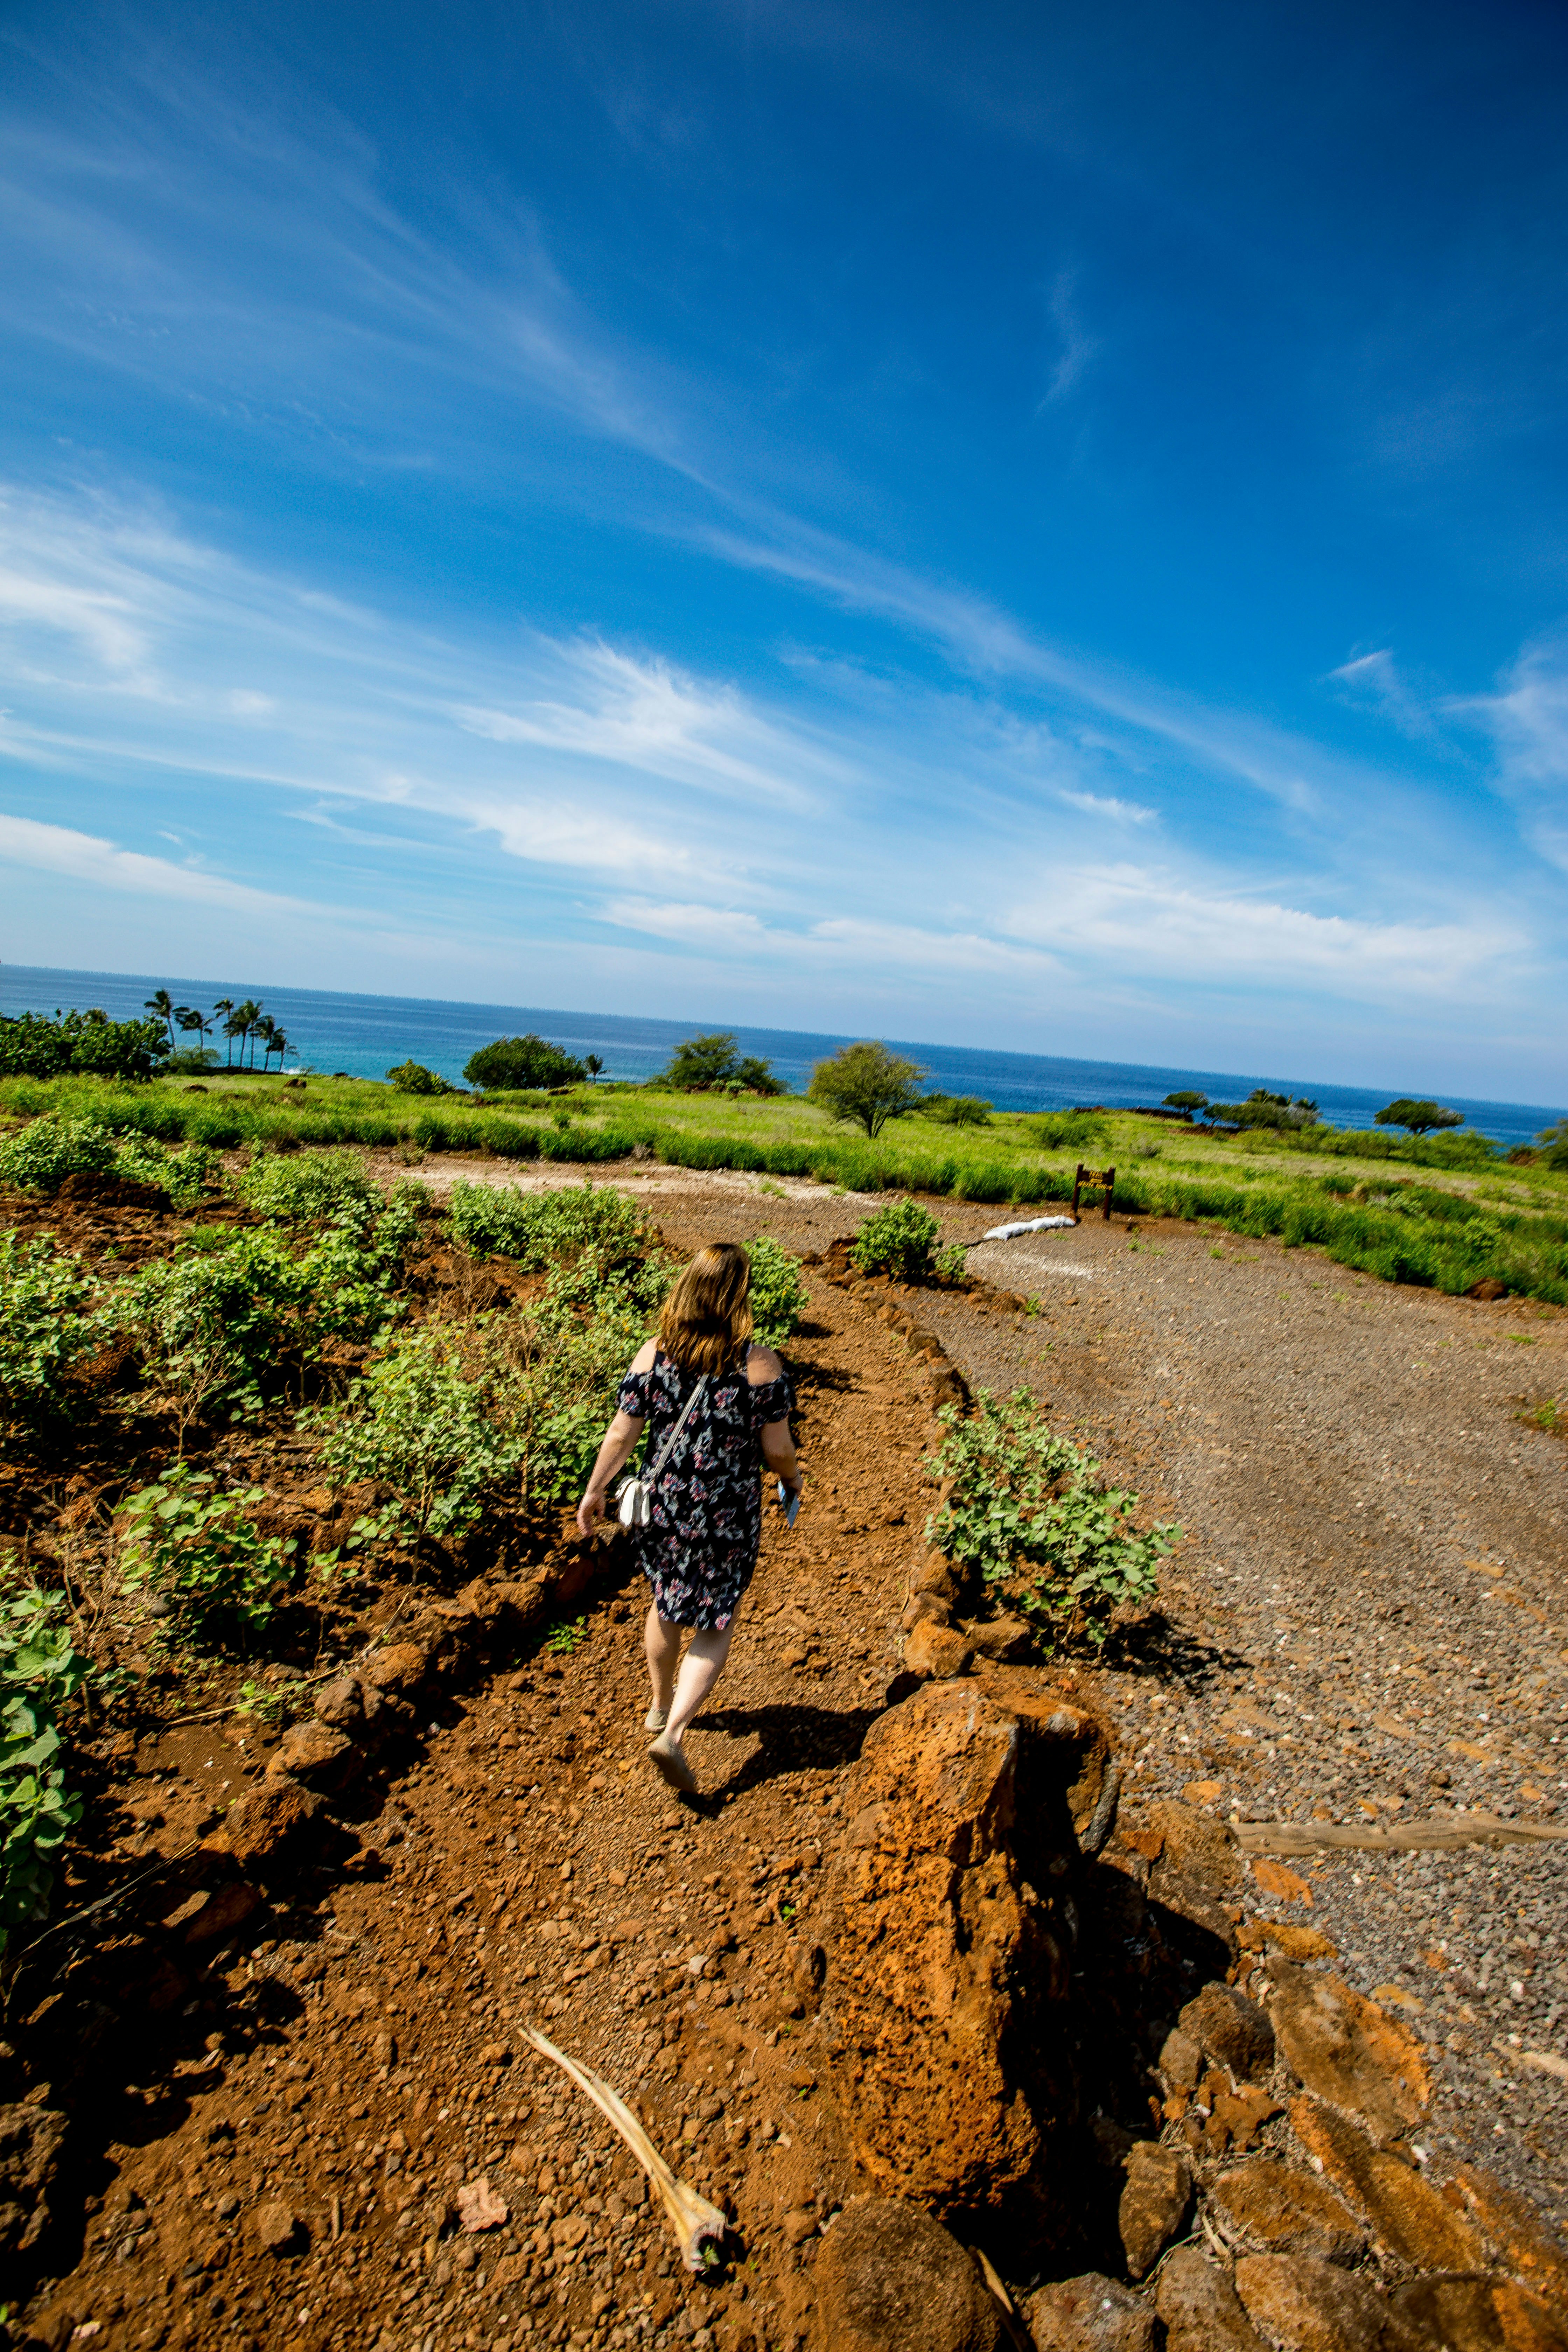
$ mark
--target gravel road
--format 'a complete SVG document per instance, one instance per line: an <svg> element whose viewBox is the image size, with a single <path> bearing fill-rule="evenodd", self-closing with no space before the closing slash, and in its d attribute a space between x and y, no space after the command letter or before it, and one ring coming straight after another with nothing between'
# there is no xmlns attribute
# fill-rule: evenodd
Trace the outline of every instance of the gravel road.
<svg viewBox="0 0 1568 2352"><path fill-rule="evenodd" d="M1528 1302L1481 1303L1372 1282L1316 1255L1179 1223L1099 1223L976 1249L973 1267L1042 1303L1037 1318L982 1311L962 1297L922 1301L920 1309L974 1385L1028 1386L1160 1515L1187 1530L1167 1581L1170 1634L1142 1671L1108 1675L1143 1793L1207 1787L1214 1810L1243 1818L1409 1822L1468 1809L1568 1826L1568 1444L1520 1418L1529 1402L1568 1389L1568 1315ZM1430 1853L1341 1854L1295 1864L1303 1899L1250 1896L1260 1908L1329 1934L1352 1983L1400 2006L1427 2037L1438 2082L1432 2153L1480 2158L1559 2220L1568 2208L1568 1840ZM950 1232L972 1239L988 1220L974 1210L944 1215Z"/></svg>

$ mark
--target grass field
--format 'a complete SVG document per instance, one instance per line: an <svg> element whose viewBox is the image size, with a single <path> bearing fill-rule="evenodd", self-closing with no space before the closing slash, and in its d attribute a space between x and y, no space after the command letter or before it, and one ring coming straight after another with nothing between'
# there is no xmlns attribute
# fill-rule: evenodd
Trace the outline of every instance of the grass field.
<svg viewBox="0 0 1568 2352"><path fill-rule="evenodd" d="M1116 1111L1047 1143L1038 1117L994 1112L984 1126L953 1126L917 1113L890 1124L875 1142L832 1121L805 1099L682 1095L648 1087L603 1085L547 1096L413 1097L370 1081L314 1077L290 1087L280 1078L228 1078L220 1070L195 1086L178 1077L123 1087L84 1079L0 1081L4 1127L47 1113L220 1150L350 1144L401 1148L406 1159L445 1151L584 1163L613 1162L639 1149L674 1165L810 1177L856 1192L908 1192L1021 1208L1067 1200L1078 1160L1115 1165L1118 1212L1206 1219L1233 1233L1322 1248L1337 1261L1379 1276L1462 1293L1489 1278L1521 1295L1568 1304L1568 1173L1496 1159L1478 1139L1453 1134L1415 1141L1385 1132L1223 1136Z"/></svg>

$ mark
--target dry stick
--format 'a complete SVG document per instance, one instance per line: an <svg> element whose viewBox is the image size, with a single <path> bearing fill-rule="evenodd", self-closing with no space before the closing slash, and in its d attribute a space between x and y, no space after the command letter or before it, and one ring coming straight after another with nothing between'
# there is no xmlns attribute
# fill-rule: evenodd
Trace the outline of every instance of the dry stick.
<svg viewBox="0 0 1568 2352"><path fill-rule="evenodd" d="M1529 1820L1521 1821L1478 1813L1381 1827L1325 1823L1278 1822L1232 1822L1240 1848L1246 1854L1301 1855L1319 1850L1338 1848L1375 1853L1447 1850L1473 1843L1522 1843L1568 1839L1568 1826Z"/></svg>
<svg viewBox="0 0 1568 2352"><path fill-rule="evenodd" d="M659 2193L688 2270L700 2276L714 2268L730 2225L726 2215L676 2176L654 2146L645 2128L617 2094L589 2066L566 2055L533 2027L521 2028L526 2042L563 2069L611 2122Z"/></svg>

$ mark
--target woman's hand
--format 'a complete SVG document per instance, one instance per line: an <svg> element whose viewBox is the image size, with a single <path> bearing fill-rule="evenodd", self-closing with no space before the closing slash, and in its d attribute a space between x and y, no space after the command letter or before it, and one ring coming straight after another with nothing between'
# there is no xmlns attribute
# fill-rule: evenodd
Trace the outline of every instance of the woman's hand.
<svg viewBox="0 0 1568 2352"><path fill-rule="evenodd" d="M590 1485L580 1502L576 1515L576 1524L580 1534L585 1538L590 1538L605 1517L605 1491Z"/></svg>

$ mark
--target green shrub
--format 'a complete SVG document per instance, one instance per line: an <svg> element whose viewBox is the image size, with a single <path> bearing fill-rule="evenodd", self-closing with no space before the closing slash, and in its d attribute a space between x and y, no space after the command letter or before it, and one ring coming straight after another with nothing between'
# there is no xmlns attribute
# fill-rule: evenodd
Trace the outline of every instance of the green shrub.
<svg viewBox="0 0 1568 2352"><path fill-rule="evenodd" d="M117 1145L113 1134L94 1121L49 1115L36 1119L0 1139L0 1184L48 1192L56 1192L68 1175L78 1173L108 1173L114 1168Z"/></svg>
<svg viewBox="0 0 1568 2352"><path fill-rule="evenodd" d="M136 1131L120 1137L100 1121L50 1115L37 1118L0 1139L0 1181L24 1189L55 1192L68 1174L115 1174L163 1189L178 1207L191 1206L199 1197L208 1177L208 1154L201 1143L189 1144L172 1152L153 1136Z"/></svg>
<svg viewBox="0 0 1568 2352"><path fill-rule="evenodd" d="M1029 1121L1029 1130L1038 1149L1049 1150L1082 1150L1108 1141L1110 1131L1109 1121L1099 1113L1086 1110L1073 1110L1043 1114Z"/></svg>
<svg viewBox="0 0 1568 2352"><path fill-rule="evenodd" d="M311 1150L287 1158L269 1153L259 1156L231 1180L236 1192L258 1215L281 1223L307 1223L325 1220L379 1200L379 1192L359 1156L353 1151Z"/></svg>
<svg viewBox="0 0 1568 2352"><path fill-rule="evenodd" d="M958 1284L967 1278L967 1247L960 1244L952 1244L936 1252L933 1263L934 1271L939 1279Z"/></svg>
<svg viewBox="0 0 1568 2352"><path fill-rule="evenodd" d="M522 1036L500 1039L472 1054L462 1073L470 1086L480 1088L515 1089L549 1087L582 1080L585 1075L584 1064L531 1032Z"/></svg>
<svg viewBox="0 0 1568 2352"><path fill-rule="evenodd" d="M865 1220L849 1254L863 1273L885 1271L905 1281L919 1281L928 1273L940 1228L934 1216L913 1202L902 1201L877 1212Z"/></svg>
<svg viewBox="0 0 1568 2352"><path fill-rule="evenodd" d="M478 1521L487 1498L498 1487L519 1477L523 1464L523 1445L492 1419L493 1377L467 1378L461 1364L465 1336L450 1328L429 1326L397 1338L351 1389L346 1402L302 1418L300 1427L325 1433L321 1461L340 1481L373 1479L395 1489L398 1503L366 1532L384 1537L459 1536Z"/></svg>
<svg viewBox="0 0 1568 2352"><path fill-rule="evenodd" d="M460 1180L450 1192L447 1210L454 1233L473 1254L510 1256L525 1270L592 1247L613 1265L624 1265L640 1256L647 1238L644 1219L637 1205L610 1186L582 1185L529 1193L513 1187L474 1185Z"/></svg>
<svg viewBox="0 0 1568 2352"><path fill-rule="evenodd" d="M49 1016L31 1013L0 1017L0 1074L48 1078L73 1073L133 1082L147 1079L169 1051L164 1025L158 1019L114 1023L98 1010Z"/></svg>
<svg viewBox="0 0 1568 2352"><path fill-rule="evenodd" d="M127 1502L125 1585L132 1591L149 1585L170 1604L177 1633L204 1640L252 1636L265 1629L278 1606L278 1590L290 1576L292 1544L259 1536L253 1515L267 1497L259 1486L217 1494L213 1477L176 1462L158 1482L138 1490Z"/></svg>
<svg viewBox="0 0 1568 2352"><path fill-rule="evenodd" d="M808 1298L798 1259L771 1236L760 1236L746 1245L751 1267L751 1300L756 1339L766 1347L778 1348L796 1331Z"/></svg>
<svg viewBox="0 0 1568 2352"><path fill-rule="evenodd" d="M399 1093L418 1096L437 1096L456 1092L447 1081L427 1067L410 1058L386 1071L386 1081Z"/></svg>
<svg viewBox="0 0 1568 2352"><path fill-rule="evenodd" d="M921 1115L941 1124L978 1127L991 1125L992 1104L985 1099L972 1096L955 1097L938 1092L925 1096L914 1107Z"/></svg>
<svg viewBox="0 0 1568 2352"><path fill-rule="evenodd" d="M26 1242L13 1230L0 1231L0 1411L7 1423L37 1423L69 1414L73 1401L64 1381L73 1364L100 1342L104 1328L102 1313L95 1306L95 1283L77 1256L57 1250L52 1234L43 1234Z"/></svg>
<svg viewBox="0 0 1568 2352"><path fill-rule="evenodd" d="M1005 1402L982 1390L973 1417L964 1422L951 1406L940 1414L949 1433L925 1465L931 1475L952 1482L948 1498L928 1521L927 1539L994 1588L1004 1588L1053 1648L1084 1640L1098 1650L1107 1638L1114 1612L1122 1602L1151 1599L1157 1588L1159 1565L1181 1538L1181 1528L1168 1522L1139 1534L1131 1521L1137 1494L1101 1485L1099 1462L1070 1441L1051 1433L1029 1391L1021 1389Z"/></svg>
<svg viewBox="0 0 1568 2352"><path fill-rule="evenodd" d="M65 1596L28 1587L17 1591L18 1571L13 1559L5 1570L5 1595L0 1601L0 1958L4 1957L15 1930L46 1917L55 1881L50 1862L81 1816L82 1799L68 1790L58 1717L88 1677L89 1663L77 1650L64 1618Z"/></svg>
<svg viewBox="0 0 1568 2352"><path fill-rule="evenodd" d="M119 1321L140 1347L149 1373L178 1393L190 1412L226 1405L236 1421L262 1408L265 1390L277 1388L286 1362L310 1328L310 1279L281 1235L266 1229L238 1232L226 1249L182 1251L174 1258L144 1265L125 1284L115 1303Z"/></svg>

